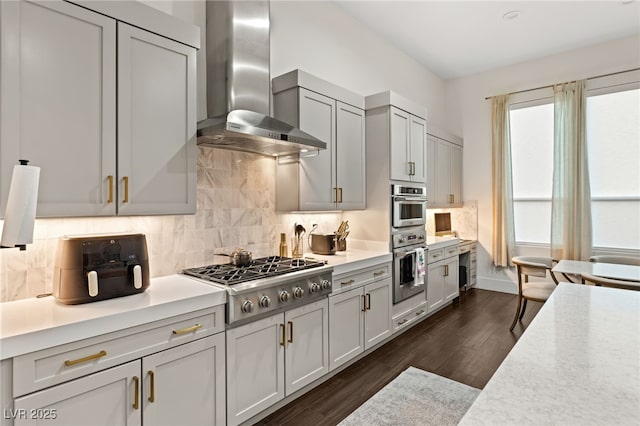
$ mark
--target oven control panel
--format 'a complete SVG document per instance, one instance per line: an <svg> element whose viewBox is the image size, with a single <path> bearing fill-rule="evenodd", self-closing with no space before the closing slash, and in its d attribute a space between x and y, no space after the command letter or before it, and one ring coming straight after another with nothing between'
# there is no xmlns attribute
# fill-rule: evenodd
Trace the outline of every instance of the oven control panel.
<svg viewBox="0 0 640 426"><path fill-rule="evenodd" d="M424 245L426 241L426 233L424 229L415 229L413 230L403 231L392 234L392 248L397 248L407 246L420 245Z"/></svg>

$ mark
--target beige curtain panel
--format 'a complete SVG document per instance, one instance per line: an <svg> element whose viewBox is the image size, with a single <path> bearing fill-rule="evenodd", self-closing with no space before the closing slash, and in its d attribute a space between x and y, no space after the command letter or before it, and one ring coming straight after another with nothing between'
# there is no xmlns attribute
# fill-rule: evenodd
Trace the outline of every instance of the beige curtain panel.
<svg viewBox="0 0 640 426"><path fill-rule="evenodd" d="M551 256L556 259L589 260L592 248L592 230L591 201L586 134L586 110L585 79L576 82L554 85L554 129L553 182L551 228Z"/></svg>
<svg viewBox="0 0 640 426"><path fill-rule="evenodd" d="M508 95L502 95L492 98L492 169L493 201L493 223L492 256L494 265L500 267L512 266L511 258L515 256L515 237L511 152L510 129Z"/></svg>

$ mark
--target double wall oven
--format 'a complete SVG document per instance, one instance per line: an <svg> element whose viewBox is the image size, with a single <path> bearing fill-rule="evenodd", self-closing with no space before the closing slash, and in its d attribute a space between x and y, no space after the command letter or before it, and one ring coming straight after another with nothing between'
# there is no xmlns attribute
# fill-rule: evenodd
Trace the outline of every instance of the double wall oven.
<svg viewBox="0 0 640 426"><path fill-rule="evenodd" d="M391 247L393 255L393 303L396 304L425 290L427 277L426 272L426 233L425 229L426 219L426 186L413 186L391 185Z"/></svg>

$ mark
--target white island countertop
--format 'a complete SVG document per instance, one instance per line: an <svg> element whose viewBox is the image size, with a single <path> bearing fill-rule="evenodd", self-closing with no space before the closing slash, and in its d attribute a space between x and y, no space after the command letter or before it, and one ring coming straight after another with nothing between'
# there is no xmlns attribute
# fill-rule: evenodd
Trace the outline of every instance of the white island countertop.
<svg viewBox="0 0 640 426"><path fill-rule="evenodd" d="M173 275L168 277L153 278L148 289L143 293L96 302L76 305L66 305L58 303L52 296L41 298L32 298L9 302L0 303L0 360L39 350L155 321L220 305L226 303L226 291L221 289L181 275Z"/></svg>
<svg viewBox="0 0 640 426"><path fill-rule="evenodd" d="M459 425L640 425L640 292L567 283L560 283L508 355L461 421Z"/></svg>

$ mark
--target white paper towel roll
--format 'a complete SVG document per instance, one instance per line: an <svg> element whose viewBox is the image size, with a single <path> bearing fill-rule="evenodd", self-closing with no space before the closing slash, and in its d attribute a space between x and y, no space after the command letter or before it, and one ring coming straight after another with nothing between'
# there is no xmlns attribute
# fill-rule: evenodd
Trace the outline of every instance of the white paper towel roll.
<svg viewBox="0 0 640 426"><path fill-rule="evenodd" d="M14 168L4 218L4 223L0 245L4 247L13 247L32 243L37 202L40 168L38 167L26 165L16 165Z"/></svg>

